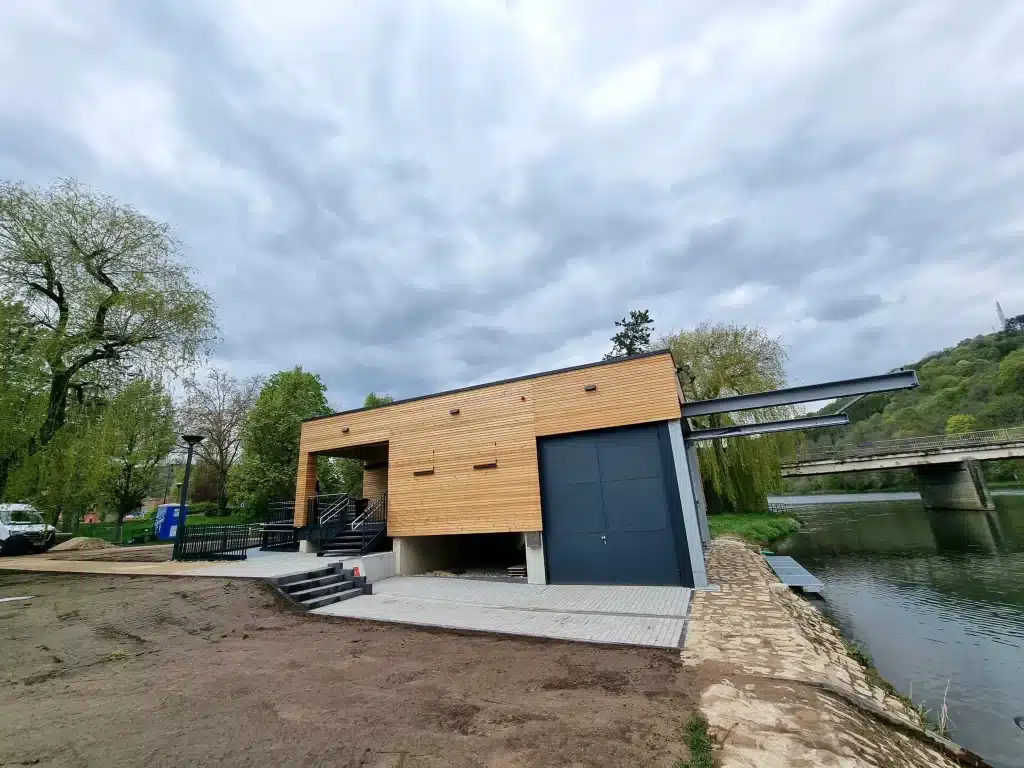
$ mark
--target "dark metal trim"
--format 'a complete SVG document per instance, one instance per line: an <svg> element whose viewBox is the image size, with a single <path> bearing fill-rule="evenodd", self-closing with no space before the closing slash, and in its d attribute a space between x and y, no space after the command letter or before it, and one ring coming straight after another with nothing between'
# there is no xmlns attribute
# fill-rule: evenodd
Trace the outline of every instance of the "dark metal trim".
<svg viewBox="0 0 1024 768"><path fill-rule="evenodd" d="M341 411L330 414L304 419L303 423L371 410L382 410L396 405L471 391L488 387L497 386L558 374L566 373L660 355L672 355L668 349L661 349L629 356L623 356L580 365L546 371L475 385L434 393L399 400L374 408L361 408Z"/></svg>
<svg viewBox="0 0 1024 768"><path fill-rule="evenodd" d="M867 394L918 387L919 383L915 370L905 370L887 374L788 388L765 392L739 395L709 400L687 402L682 405L683 418L689 418L721 413L781 406L862 394Z"/></svg>
<svg viewBox="0 0 1024 768"><path fill-rule="evenodd" d="M432 467L431 469L421 470L417 470L413 471L413 476L422 476L433 475L435 471Z"/></svg>
<svg viewBox="0 0 1024 768"><path fill-rule="evenodd" d="M597 385L595 384L586 384L584 387L584 391L589 392L596 391L597 389Z"/></svg>
<svg viewBox="0 0 1024 768"><path fill-rule="evenodd" d="M498 467L498 461L494 461L492 462L477 464L473 465L474 470L492 469Z"/></svg>
<svg viewBox="0 0 1024 768"><path fill-rule="evenodd" d="M748 436L769 433L827 427L845 426L850 423L849 416L845 413L824 416L800 418L760 423L732 425L727 427L696 430L685 432L685 438L687 442L691 442L724 438Z"/></svg>

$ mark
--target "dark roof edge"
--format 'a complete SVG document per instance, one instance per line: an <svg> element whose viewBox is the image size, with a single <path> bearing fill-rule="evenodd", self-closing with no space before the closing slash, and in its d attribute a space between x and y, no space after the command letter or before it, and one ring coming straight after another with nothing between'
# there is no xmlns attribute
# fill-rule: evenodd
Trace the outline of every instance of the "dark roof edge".
<svg viewBox="0 0 1024 768"><path fill-rule="evenodd" d="M670 349L659 349L651 351L628 356L621 356L605 360L541 372L439 392L399 400L374 408L366 407L341 411L325 415L304 419L303 423L357 413L370 410L378 410L397 405L471 391L483 388L508 384L546 376L570 372L665 354L671 354Z"/></svg>

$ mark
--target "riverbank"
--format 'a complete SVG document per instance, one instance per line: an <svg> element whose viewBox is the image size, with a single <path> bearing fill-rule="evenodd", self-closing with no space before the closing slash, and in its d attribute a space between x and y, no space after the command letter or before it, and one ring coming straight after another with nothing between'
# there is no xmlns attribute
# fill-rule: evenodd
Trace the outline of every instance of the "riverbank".
<svg viewBox="0 0 1024 768"><path fill-rule="evenodd" d="M700 692L699 706L707 719L721 766L770 768L804 764L889 765L931 768L935 766L986 765L980 758L931 732L921 715L851 652L842 635L812 605L779 583L758 554L737 538L725 537L713 541L708 564L710 581L720 590L696 593L682 657L684 664L700 668L699 679L716 680Z"/></svg>
<svg viewBox="0 0 1024 768"><path fill-rule="evenodd" d="M708 515L708 522L712 538L729 535L735 536L754 544L766 545L800 529L801 523L797 518L790 515L770 513L749 513Z"/></svg>

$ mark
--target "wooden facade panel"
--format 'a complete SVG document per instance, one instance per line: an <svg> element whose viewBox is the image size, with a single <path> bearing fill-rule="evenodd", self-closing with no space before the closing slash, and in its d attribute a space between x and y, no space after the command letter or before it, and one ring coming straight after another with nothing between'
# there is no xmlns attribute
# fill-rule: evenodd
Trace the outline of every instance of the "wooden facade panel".
<svg viewBox="0 0 1024 768"><path fill-rule="evenodd" d="M376 467L364 469L363 476L363 499L376 499L386 492L388 488L388 466L378 466Z"/></svg>
<svg viewBox="0 0 1024 768"><path fill-rule="evenodd" d="M503 383L304 423L300 448L304 452L323 452L387 441L389 462L384 477L389 496L388 527L391 536L534 531L542 529L536 437L680 418L674 363L667 354ZM376 489L379 479L365 474L363 487ZM308 483L297 491L297 498L313 487ZM584 392L585 384L597 384L596 392ZM496 467L474 469L474 465L497 463Z"/></svg>
<svg viewBox="0 0 1024 768"><path fill-rule="evenodd" d="M624 361L620 363L578 370L535 379L533 386L536 436L544 436L680 418L680 405L677 394L677 380L674 363L670 355L666 354ZM587 393L583 387L596 384L596 390Z"/></svg>

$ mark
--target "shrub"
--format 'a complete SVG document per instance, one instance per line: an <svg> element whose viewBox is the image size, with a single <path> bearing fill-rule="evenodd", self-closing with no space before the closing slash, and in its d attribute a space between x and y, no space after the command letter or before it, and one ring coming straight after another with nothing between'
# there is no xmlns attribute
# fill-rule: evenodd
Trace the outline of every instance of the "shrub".
<svg viewBox="0 0 1024 768"><path fill-rule="evenodd" d="M188 504L188 513L193 515L216 516L219 512L217 503L209 501L201 501Z"/></svg>

